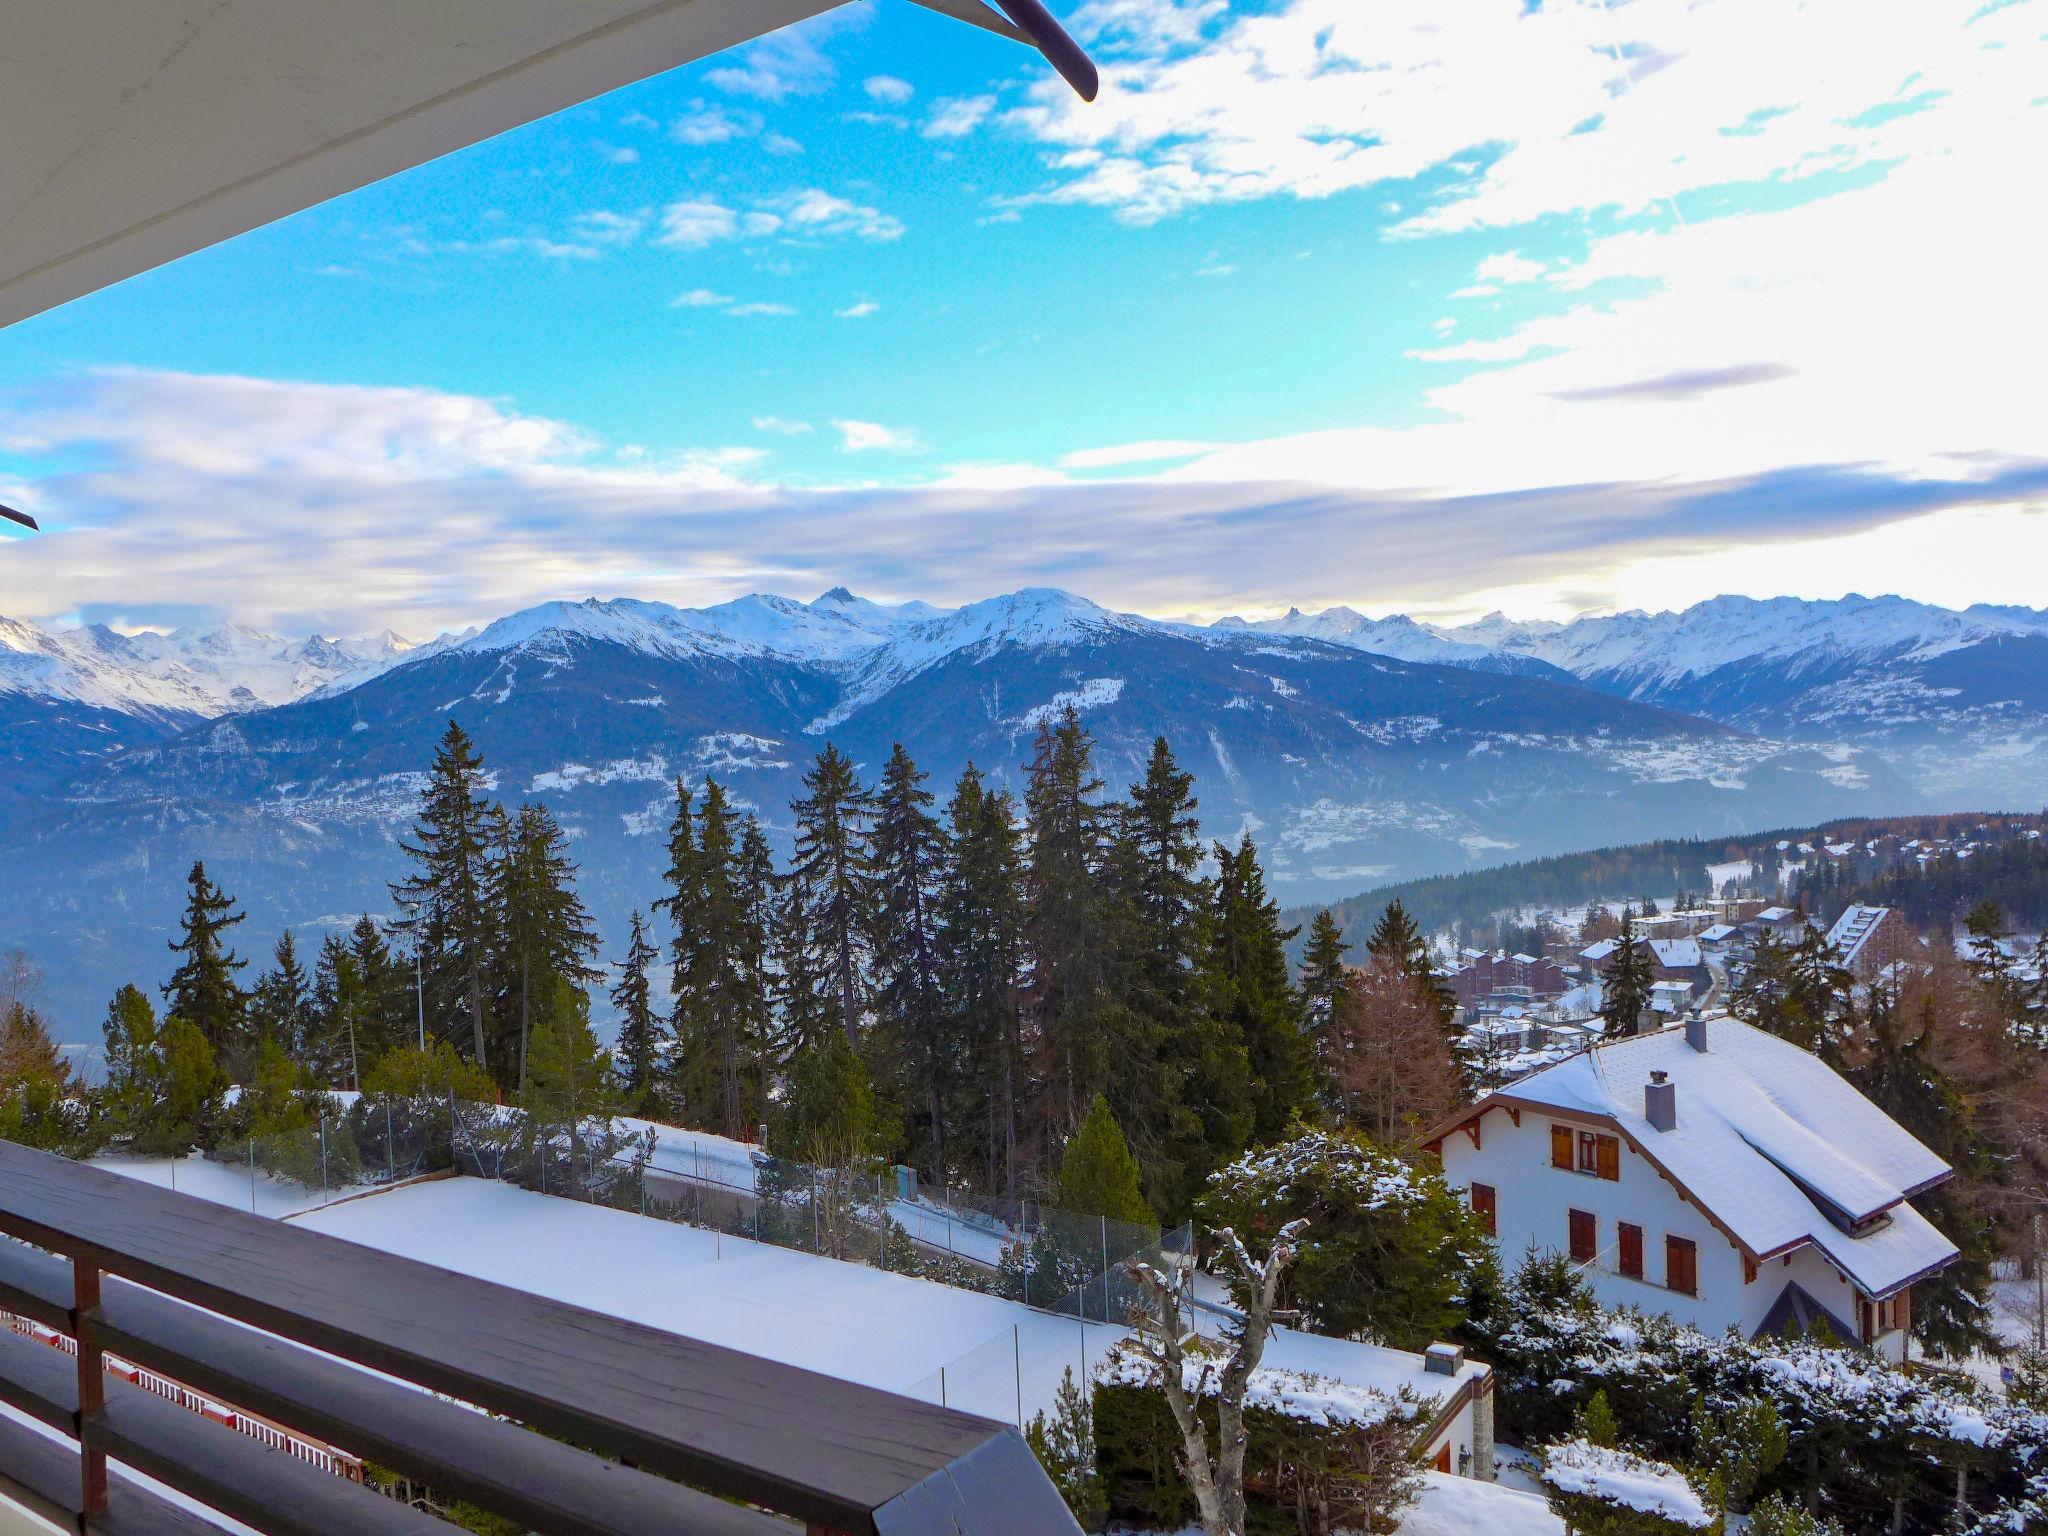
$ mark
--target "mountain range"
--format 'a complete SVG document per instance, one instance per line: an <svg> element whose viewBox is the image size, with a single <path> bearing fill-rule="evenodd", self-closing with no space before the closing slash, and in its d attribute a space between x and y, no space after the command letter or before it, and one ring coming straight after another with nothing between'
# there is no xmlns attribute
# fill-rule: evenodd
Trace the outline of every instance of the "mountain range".
<svg viewBox="0 0 2048 1536"><path fill-rule="evenodd" d="M158 977L187 866L197 857L249 907L243 951L260 952L281 925L311 929L382 911L433 744L454 717L479 741L501 798L545 797L574 837L589 900L609 938L654 894L675 776L720 778L783 840L803 767L828 738L874 774L899 739L945 792L967 761L1016 789L1040 722L1072 702L1097 736L1097 769L1113 791L1137 779L1154 736L1165 735L1196 778L1207 835L1256 837L1276 892L1289 901L1325 900L1392 879L1653 836L1710 835L1865 811L2038 804L2048 773L2048 613L2009 609L1954 612L1889 598L1821 603L1724 598L1681 612L1520 624L1497 616L1455 628L1332 610L1194 627L1115 612L1063 591L1030 589L955 609L874 603L837 588L808 603L762 594L699 610L629 599L544 604L436 641L287 639L232 628L139 636L0 620L0 708L12 788L0 801L0 867L13 871L2 946L25 945L46 965L60 1022L75 1038L118 983Z"/></svg>

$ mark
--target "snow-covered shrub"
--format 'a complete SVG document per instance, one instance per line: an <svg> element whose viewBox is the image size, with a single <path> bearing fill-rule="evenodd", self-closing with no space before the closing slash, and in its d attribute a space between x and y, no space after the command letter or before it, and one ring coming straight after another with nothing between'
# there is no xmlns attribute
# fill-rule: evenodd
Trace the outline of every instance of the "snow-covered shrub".
<svg viewBox="0 0 2048 1536"><path fill-rule="evenodd" d="M1471 1280L1491 1252L1478 1219L1437 1173L1412 1167L1392 1150L1348 1133L1310 1130L1280 1145L1251 1152L1213 1175L1198 1207L1199 1224L1211 1230L1230 1228L1257 1250L1289 1221L1306 1218L1310 1225L1287 1281L1287 1294L1314 1330L1419 1350L1462 1324Z"/></svg>
<svg viewBox="0 0 2048 1536"><path fill-rule="evenodd" d="M1332 1530L1386 1531L1419 1487L1417 1432L1432 1405L1410 1393L1396 1395L1307 1373L1260 1366L1250 1377L1245 1394L1247 1523L1250 1531L1270 1536L1320 1536ZM1177 1469L1182 1443L1151 1363L1122 1347L1111 1351L1097 1371L1093 1403L1096 1459L1111 1516L1148 1528L1179 1529L1196 1519L1195 1501ZM1204 1417L1213 1436L1218 1360L1191 1353L1182 1374L1187 1392L1204 1402Z"/></svg>
<svg viewBox="0 0 2048 1536"><path fill-rule="evenodd" d="M1675 1536L1712 1529L1719 1518L1676 1467L1621 1448L1599 1445L1582 1436L1551 1443L1543 1452L1539 1475L1552 1507L1569 1529L1584 1536Z"/></svg>

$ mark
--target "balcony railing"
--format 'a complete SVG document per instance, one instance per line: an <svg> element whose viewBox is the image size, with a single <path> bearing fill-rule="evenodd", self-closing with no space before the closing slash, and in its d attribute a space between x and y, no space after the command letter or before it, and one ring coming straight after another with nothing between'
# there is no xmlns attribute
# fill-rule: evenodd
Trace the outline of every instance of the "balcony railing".
<svg viewBox="0 0 2048 1536"><path fill-rule="evenodd" d="M1079 1530L1015 1428L526 1294L0 1142L0 1231L20 1242L0 1240L0 1307L76 1340L75 1354L0 1330L0 1401L61 1433L57 1439L0 1416L0 1493L70 1528L113 1536L193 1536L218 1529L195 1505L274 1536L447 1533L456 1527L104 1370L106 1355L549 1536L792 1536L800 1530L837 1536L1030 1536ZM190 1500L168 1499L134 1473Z"/></svg>

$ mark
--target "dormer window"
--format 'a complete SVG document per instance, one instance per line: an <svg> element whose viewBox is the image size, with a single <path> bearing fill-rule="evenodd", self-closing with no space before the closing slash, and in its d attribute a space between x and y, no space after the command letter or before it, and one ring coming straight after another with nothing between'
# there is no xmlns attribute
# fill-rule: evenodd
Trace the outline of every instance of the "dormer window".
<svg viewBox="0 0 2048 1536"><path fill-rule="evenodd" d="M1613 1136L1553 1123L1551 1129L1553 1167L1613 1181L1619 1180L1619 1138Z"/></svg>

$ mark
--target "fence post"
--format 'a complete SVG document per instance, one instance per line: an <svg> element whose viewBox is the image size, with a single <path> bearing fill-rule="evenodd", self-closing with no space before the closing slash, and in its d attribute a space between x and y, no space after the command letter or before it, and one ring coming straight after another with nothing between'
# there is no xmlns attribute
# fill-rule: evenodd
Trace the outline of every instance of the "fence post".
<svg viewBox="0 0 2048 1536"><path fill-rule="evenodd" d="M327 1159L327 1134L324 1113L319 1120L319 1130L323 1205L329 1202L329 1187Z"/></svg>
<svg viewBox="0 0 2048 1536"><path fill-rule="evenodd" d="M1019 1324L1013 1322L1013 1363L1015 1382L1017 1413L1017 1423L1020 1430L1024 1429L1024 1421L1022 1405L1021 1370L1021 1330Z"/></svg>
<svg viewBox="0 0 2048 1536"><path fill-rule="evenodd" d="M939 1376L941 1391L941 1407L949 1406L947 1396L946 1366L942 1365L939 1370Z"/></svg>
<svg viewBox="0 0 2048 1536"><path fill-rule="evenodd" d="M256 1174L255 1141L252 1135L248 1143L249 1165L251 1192L251 1214L257 1214L257 1195Z"/></svg>
<svg viewBox="0 0 2048 1536"><path fill-rule="evenodd" d="M77 1348L77 1385L78 1411L74 1426L80 1445L82 1509L81 1530L94 1523L93 1517L106 1513L108 1498L105 1453L87 1443L87 1420L104 1409L105 1381L103 1356L96 1339L96 1322L88 1316L101 1304L101 1275L96 1267L73 1255L72 1262L74 1294L69 1322Z"/></svg>

